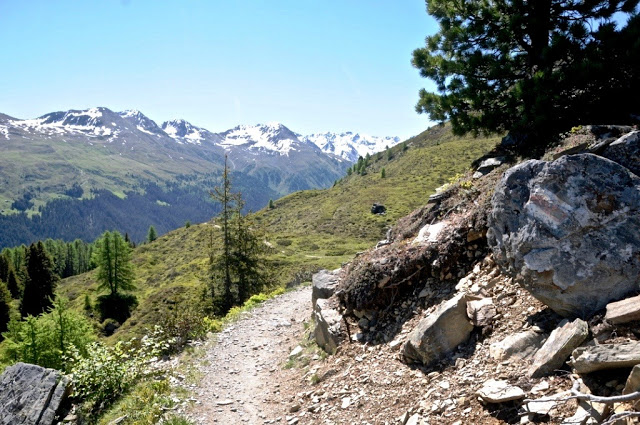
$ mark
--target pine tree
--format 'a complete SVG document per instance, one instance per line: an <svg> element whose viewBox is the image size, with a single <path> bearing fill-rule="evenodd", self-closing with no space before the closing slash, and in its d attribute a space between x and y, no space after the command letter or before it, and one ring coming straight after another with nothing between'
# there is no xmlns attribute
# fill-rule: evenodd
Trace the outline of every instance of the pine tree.
<svg viewBox="0 0 640 425"><path fill-rule="evenodd" d="M219 313L225 313L233 306L233 300L231 290L232 286L231 269L232 258L231 253L232 248L231 231L230 227L235 198L231 191L231 183L228 168L227 157L225 154L225 163L222 178L222 185L214 188L214 191L210 192L210 196L221 204L222 210L219 216L219 220L223 235L222 244L223 246L221 255L214 259L211 265L211 284L214 310Z"/></svg>
<svg viewBox="0 0 640 425"><path fill-rule="evenodd" d="M26 270L27 274L20 309L22 317L29 315L36 316L46 311L53 304L54 294L58 280L58 276L54 273L52 260L46 252L42 242L30 245L27 256L27 265Z"/></svg>
<svg viewBox="0 0 640 425"><path fill-rule="evenodd" d="M16 273L12 266L10 267L7 279L7 287L10 292L13 299L21 299L23 290L19 281Z"/></svg>
<svg viewBox="0 0 640 425"><path fill-rule="evenodd" d="M382 179L386 178L386 174L384 166L381 170L381 177Z"/></svg>
<svg viewBox="0 0 640 425"><path fill-rule="evenodd" d="M274 203L272 199L270 199L269 202L268 207L269 209L273 209L275 208Z"/></svg>
<svg viewBox="0 0 640 425"><path fill-rule="evenodd" d="M3 339L1 334L7 330L7 326L10 320L11 302L11 295L6 285L3 281L0 281L0 342Z"/></svg>
<svg viewBox="0 0 640 425"><path fill-rule="evenodd" d="M147 242L150 242L148 243L155 241L157 238L157 233L153 225L152 224L149 228L147 236Z"/></svg>
<svg viewBox="0 0 640 425"><path fill-rule="evenodd" d="M632 15L638 4L639 0L591 0L483 1L426 0L427 11L440 25L439 32L426 38L426 47L414 50L412 62L421 75L436 82L437 94L421 89L416 111L428 114L433 121L450 120L455 134L502 131L511 131L515 137L526 137L535 143L545 143L547 135L590 120L601 121L618 116L624 119L637 108L633 101L639 93L637 58L640 48L637 39L640 17ZM614 13L619 18L632 16L625 28L618 30L613 19Z"/></svg>

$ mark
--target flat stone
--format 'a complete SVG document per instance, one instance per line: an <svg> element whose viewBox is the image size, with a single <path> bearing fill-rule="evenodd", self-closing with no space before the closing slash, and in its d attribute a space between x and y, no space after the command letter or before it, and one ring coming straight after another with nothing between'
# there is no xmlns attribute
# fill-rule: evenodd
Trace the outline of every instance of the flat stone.
<svg viewBox="0 0 640 425"><path fill-rule="evenodd" d="M575 413L572 417L564 419L561 425L575 425L598 424L602 423L611 411L611 405L583 400L578 400L578 406ZM587 385L581 384L579 391L584 394L589 394L591 393Z"/></svg>
<svg viewBox="0 0 640 425"><path fill-rule="evenodd" d="M534 356L532 360L533 364L529 371L530 376L535 377L540 377L550 373L562 366L573 350L585 341L589 332L587 323L580 319L576 319L570 322L565 319L559 325L551 334L547 340Z"/></svg>
<svg viewBox="0 0 640 425"><path fill-rule="evenodd" d="M421 420L422 419L420 415L416 413L409 417L410 418L406 421L405 425L419 425L419 424Z"/></svg>
<svg viewBox="0 0 640 425"><path fill-rule="evenodd" d="M467 303L467 315L475 327L476 326L482 327L489 325L493 320L497 313L496 308L491 298L484 298L477 300L472 300Z"/></svg>
<svg viewBox="0 0 640 425"><path fill-rule="evenodd" d="M433 363L452 351L460 344L467 341L473 329L466 314L466 296L462 294L440 304L433 312L421 320L415 328L410 332L404 345L402 352L405 359L410 362L419 362L426 365Z"/></svg>
<svg viewBox="0 0 640 425"><path fill-rule="evenodd" d="M572 395L570 391L565 391L549 396L543 397L527 402L524 407L525 411L530 414L541 415L541 416L550 415L553 410L560 405L564 405L566 402L562 400Z"/></svg>
<svg viewBox="0 0 640 425"><path fill-rule="evenodd" d="M519 387L509 384L507 381L490 379L483 384L482 388L476 394L486 402L491 403L501 403L524 398L525 392Z"/></svg>
<svg viewBox="0 0 640 425"><path fill-rule="evenodd" d="M510 335L499 341L490 345L489 350L490 356L495 359L503 361L514 358L521 360L530 359L538 350L542 345L545 339L546 335L532 330L528 330L514 335Z"/></svg>
<svg viewBox="0 0 640 425"><path fill-rule="evenodd" d="M229 405L233 404L233 400L227 399L225 400L216 401L216 405L223 406Z"/></svg>
<svg viewBox="0 0 640 425"><path fill-rule="evenodd" d="M609 323L618 324L626 323L631 321L640 320L640 296L633 297L607 304L605 318Z"/></svg>
<svg viewBox="0 0 640 425"><path fill-rule="evenodd" d="M632 368L640 363L640 341L632 341L630 342L615 344L605 344L593 346L580 347L574 350L572 354L570 363L578 374L585 374L600 370L620 368Z"/></svg>

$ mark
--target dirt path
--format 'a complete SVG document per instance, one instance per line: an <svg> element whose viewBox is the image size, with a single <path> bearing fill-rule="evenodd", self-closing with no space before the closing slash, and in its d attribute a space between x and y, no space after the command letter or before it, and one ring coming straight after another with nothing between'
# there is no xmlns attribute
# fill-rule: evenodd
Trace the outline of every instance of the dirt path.
<svg viewBox="0 0 640 425"><path fill-rule="evenodd" d="M311 287L304 287L267 301L250 312L237 322L218 334L216 340L207 344L206 353L198 367L202 375L202 380L194 392L197 401L187 416L199 424L237 424L242 423L255 424L284 423L287 414L286 395L287 380L293 372L282 368L292 349L297 346L303 331L303 322L309 319L311 300Z"/></svg>

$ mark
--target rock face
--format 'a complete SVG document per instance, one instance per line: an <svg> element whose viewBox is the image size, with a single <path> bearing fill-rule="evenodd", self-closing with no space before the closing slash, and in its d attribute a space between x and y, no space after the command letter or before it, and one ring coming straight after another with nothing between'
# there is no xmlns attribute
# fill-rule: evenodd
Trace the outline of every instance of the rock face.
<svg viewBox="0 0 640 425"><path fill-rule="evenodd" d="M340 342L340 324L342 317L338 311L330 306L330 302L324 299L318 299L314 306L313 315L316 325L314 329L314 336L317 343L322 349L329 353L335 353Z"/></svg>
<svg viewBox="0 0 640 425"><path fill-rule="evenodd" d="M68 395L69 381L62 376L60 372L34 365L22 363L18 363L7 368L0 377L0 424L51 425L61 405Z"/></svg>
<svg viewBox="0 0 640 425"><path fill-rule="evenodd" d="M418 362L428 365L438 360L468 339L473 328L466 314L466 296L460 295L439 305L435 311L420 321L414 330L408 335L408 339L403 348L403 357L410 362Z"/></svg>
<svg viewBox="0 0 640 425"><path fill-rule="evenodd" d="M488 240L499 266L537 298L558 313L567 317L585 317L604 307L609 301L617 300L638 289L640 281L640 208L640 178L619 164L592 154L565 156L553 162L530 160L508 170L496 188L489 217Z"/></svg>
<svg viewBox="0 0 640 425"><path fill-rule="evenodd" d="M330 298L333 294L338 283L338 275L339 269L334 271L322 270L312 276L312 305L315 306L317 300Z"/></svg>

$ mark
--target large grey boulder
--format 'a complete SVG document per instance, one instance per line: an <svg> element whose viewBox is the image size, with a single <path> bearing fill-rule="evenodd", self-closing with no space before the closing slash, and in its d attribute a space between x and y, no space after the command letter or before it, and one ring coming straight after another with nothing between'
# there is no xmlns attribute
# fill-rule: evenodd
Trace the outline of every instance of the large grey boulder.
<svg viewBox="0 0 640 425"><path fill-rule="evenodd" d="M53 423L62 403L69 394L69 381L58 371L51 369L46 369L32 364L18 363L7 368L0 377L0 425L49 425Z"/></svg>
<svg viewBox="0 0 640 425"><path fill-rule="evenodd" d="M567 317L587 317L611 301L620 299L639 288L640 276L640 178L619 164L593 154L568 155L552 162L530 160L508 170L496 187L488 220L488 240L496 260L503 270L541 301L558 313Z"/></svg>
<svg viewBox="0 0 640 425"><path fill-rule="evenodd" d="M335 353L341 340L341 335L340 326L342 318L341 314L334 308L330 304L329 300L323 299L318 299L314 306L313 317L315 322L314 335L317 344L325 351L331 354Z"/></svg>
<svg viewBox="0 0 640 425"><path fill-rule="evenodd" d="M322 270L312 276L312 306L315 306L317 300L330 298L333 294L338 284L338 276L340 269L332 271Z"/></svg>
<svg viewBox="0 0 640 425"><path fill-rule="evenodd" d="M409 334L406 342L403 347L403 357L410 362L419 362L425 365L433 363L452 351L459 345L467 341L473 329L466 313L467 300L466 296L461 294L441 304L430 314L421 320L418 324Z"/></svg>

